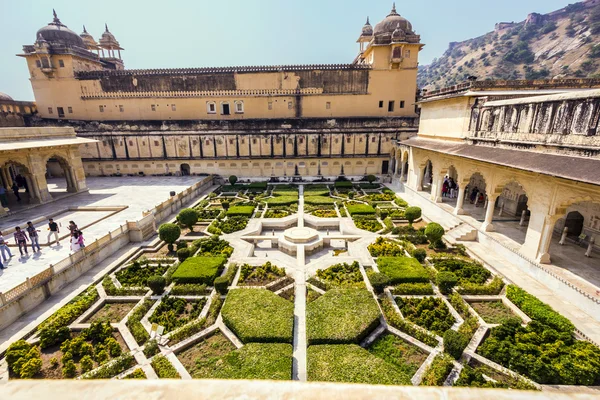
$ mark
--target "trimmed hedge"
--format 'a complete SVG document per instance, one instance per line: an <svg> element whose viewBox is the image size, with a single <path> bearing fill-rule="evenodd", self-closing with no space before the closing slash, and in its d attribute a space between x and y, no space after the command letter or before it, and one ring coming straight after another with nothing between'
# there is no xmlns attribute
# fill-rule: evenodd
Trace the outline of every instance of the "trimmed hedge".
<svg viewBox="0 0 600 400"><path fill-rule="evenodd" d="M372 215L376 214L376 210L371 206L366 204L350 204L352 205L347 205L346 207L348 211L351 216L360 215Z"/></svg>
<svg viewBox="0 0 600 400"><path fill-rule="evenodd" d="M159 355L152 359L151 365L157 374L159 378L164 379L181 379L181 377L177 371L177 370L165 356Z"/></svg>
<svg viewBox="0 0 600 400"><path fill-rule="evenodd" d="M214 286L217 292L221 294L226 294L228 289L232 282L238 269L237 264L231 264L224 275L217 277L214 281Z"/></svg>
<svg viewBox="0 0 600 400"><path fill-rule="evenodd" d="M192 283L205 284L212 286L216 277L220 274L226 262L226 258L222 257L192 257L185 260L177 269L172 276L173 281L180 284L185 283Z"/></svg>
<svg viewBox="0 0 600 400"><path fill-rule="evenodd" d="M58 329L67 326L86 311L90 306L96 302L99 296L95 286L91 286L84 292L72 299L69 303L62 307L48 318L48 319L38 326L38 331L41 331L47 328Z"/></svg>
<svg viewBox="0 0 600 400"><path fill-rule="evenodd" d="M307 350L308 381L337 382L394 385L410 385L411 377L392 364L372 354L368 351L355 344L345 345L326 345L310 346Z"/></svg>
<svg viewBox="0 0 600 400"><path fill-rule="evenodd" d="M266 203L270 206L284 206L288 205L297 204L298 202L298 196L284 195L280 195L282 196L278 196L266 199Z"/></svg>
<svg viewBox="0 0 600 400"><path fill-rule="evenodd" d="M255 206L233 206L228 209L226 213L229 216L243 216L250 217L253 215Z"/></svg>
<svg viewBox="0 0 600 400"><path fill-rule="evenodd" d="M214 361L215 367L210 377L213 379L241 379L292 380L292 359L293 349L291 344L275 343L248 343L241 348L233 351Z"/></svg>
<svg viewBox="0 0 600 400"><path fill-rule="evenodd" d="M456 321L445 303L439 298L435 297L413 298L415 297L401 298L399 297L395 299L404 317L408 320L438 335L443 335L445 331L451 328Z"/></svg>
<svg viewBox="0 0 600 400"><path fill-rule="evenodd" d="M150 337L146 330L140 322L144 315L146 315L154 303L155 302L146 298L141 305L136 306L133 312L129 317L127 321L126 325L134 337L138 345L142 345L148 341Z"/></svg>
<svg viewBox="0 0 600 400"><path fill-rule="evenodd" d="M328 291L323 295L307 305L307 337L310 344L358 343L379 325L379 309L370 292L360 289L340 289Z"/></svg>
<svg viewBox="0 0 600 400"><path fill-rule="evenodd" d="M380 304L386 320L390 325L432 347L436 347L439 343L437 339L431 334L422 330L418 329L416 325L404 319L397 313L393 304L386 296L385 298L381 300Z"/></svg>
<svg viewBox="0 0 600 400"><path fill-rule="evenodd" d="M520 288L514 285L510 285L507 287L506 294L507 298L511 301L532 319L547 325L561 332L567 332L572 333L576 327L566 318L556 312L549 306Z"/></svg>
<svg viewBox="0 0 600 400"><path fill-rule="evenodd" d="M423 386L442 386L445 380L451 371L453 367L453 362L452 358L445 354L442 353L435 357L431 364L426 370L420 385Z"/></svg>
<svg viewBox="0 0 600 400"><path fill-rule="evenodd" d="M365 288L364 280L360 270L359 263L356 261L351 264L341 263L336 264L324 270L320 269L316 271L316 275L320 280L326 290L333 288Z"/></svg>
<svg viewBox="0 0 600 400"><path fill-rule="evenodd" d="M402 283L429 283L429 275L426 270L416 259L407 257L377 257L377 263L379 270L390 278L390 284L394 285Z"/></svg>
<svg viewBox="0 0 600 400"><path fill-rule="evenodd" d="M482 285L466 282L462 283L460 287L457 288L457 290L460 294L469 295L498 295L502 290L504 286L504 282L499 276L495 276L491 282L487 284Z"/></svg>
<svg viewBox="0 0 600 400"><path fill-rule="evenodd" d="M268 185L269 184L265 181L263 182L253 182L246 186L249 188L252 189L259 189L266 190Z"/></svg>
<svg viewBox="0 0 600 400"><path fill-rule="evenodd" d="M126 354L109 362L101 367L82 375L81 379L108 379L113 377L125 371L135 365L136 361L134 356L130 354Z"/></svg>
<svg viewBox="0 0 600 400"><path fill-rule="evenodd" d="M305 204L314 205L334 205L336 201L336 199L327 196L313 195L309 193L310 194L304 197Z"/></svg>
<svg viewBox="0 0 600 400"><path fill-rule="evenodd" d="M398 295L433 295L434 293L433 287L428 283L403 283L396 286L392 291L393 294Z"/></svg>
<svg viewBox="0 0 600 400"><path fill-rule="evenodd" d="M334 183L335 188L351 188L353 187L353 183L350 181L339 181Z"/></svg>
<svg viewBox="0 0 600 400"><path fill-rule="evenodd" d="M224 323L245 343L252 342L275 342L292 343L292 337L294 314L294 304L288 301L270 291L261 289L237 289L229 291L221 312Z"/></svg>
<svg viewBox="0 0 600 400"><path fill-rule="evenodd" d="M357 228L369 231L370 232L377 232L384 228L375 217L370 215L356 215L352 217L354 223Z"/></svg>
<svg viewBox="0 0 600 400"><path fill-rule="evenodd" d="M448 329L443 336L444 351L449 354L456 359L460 358L464 350L470 342L470 337L467 336L451 329Z"/></svg>

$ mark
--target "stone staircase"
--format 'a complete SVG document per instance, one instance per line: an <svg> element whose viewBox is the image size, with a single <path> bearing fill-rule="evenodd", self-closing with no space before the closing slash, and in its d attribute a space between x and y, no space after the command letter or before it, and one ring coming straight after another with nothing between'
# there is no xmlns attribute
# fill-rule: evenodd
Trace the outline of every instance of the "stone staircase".
<svg viewBox="0 0 600 400"><path fill-rule="evenodd" d="M461 223L446 233L445 238L451 243L466 241L476 241L478 236L478 232L476 228L464 223Z"/></svg>

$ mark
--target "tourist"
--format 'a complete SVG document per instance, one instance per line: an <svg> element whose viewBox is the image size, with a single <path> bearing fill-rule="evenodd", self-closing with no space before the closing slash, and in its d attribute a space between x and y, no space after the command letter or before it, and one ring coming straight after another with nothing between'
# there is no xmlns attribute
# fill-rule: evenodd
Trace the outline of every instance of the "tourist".
<svg viewBox="0 0 600 400"><path fill-rule="evenodd" d="M74 236L74 232L75 233L79 230L77 225L76 225L74 221L69 221L69 225L68 228L70 232L71 236Z"/></svg>
<svg viewBox="0 0 600 400"><path fill-rule="evenodd" d="M479 192L476 207L483 206L485 199L484 193L483 192Z"/></svg>
<svg viewBox="0 0 600 400"><path fill-rule="evenodd" d="M8 202L7 198L6 189L3 185L0 185L0 205L1 203L2 207L6 207L8 206Z"/></svg>
<svg viewBox="0 0 600 400"><path fill-rule="evenodd" d="M51 244L50 240L53 235L57 245L57 246L60 245L59 240L59 228L57 223L51 218L49 219L48 230L50 231L47 238L48 244L49 245Z"/></svg>
<svg viewBox="0 0 600 400"><path fill-rule="evenodd" d="M470 203L472 204L476 201L478 192L478 188L475 186L472 191L470 197Z"/></svg>
<svg viewBox="0 0 600 400"><path fill-rule="evenodd" d="M10 258L14 257L13 256L2 234L2 232L0 232L0 250L1 256L4 262L5 262ZM7 252L8 256L8 257L6 255Z"/></svg>
<svg viewBox="0 0 600 400"><path fill-rule="evenodd" d="M84 248L85 246L83 234L81 230L79 230L77 231L78 237L78 242L80 246L80 248Z"/></svg>
<svg viewBox="0 0 600 400"><path fill-rule="evenodd" d="M444 180L442 188L442 197L448 197L449 188L449 184L448 180Z"/></svg>
<svg viewBox="0 0 600 400"><path fill-rule="evenodd" d="M24 231L23 232L19 226L18 225L15 229L14 236L15 241L18 246L21 256L23 256L23 250L26 255L28 255L27 247L26 242L29 240L27 236Z"/></svg>
<svg viewBox="0 0 600 400"><path fill-rule="evenodd" d="M31 221L28 221L26 230L29 235L30 240L32 249L32 252L36 252L35 248L37 247L37 251L41 251L41 248L39 244L39 239L38 232L41 232L40 231L36 229L33 225Z"/></svg>
<svg viewBox="0 0 600 400"><path fill-rule="evenodd" d="M74 231L71 237L70 244L71 242L71 253L74 253L80 250L79 236L78 231Z"/></svg>
<svg viewBox="0 0 600 400"><path fill-rule="evenodd" d="M16 197L19 202L21 201L21 198L19 194L19 187L16 182L13 182L12 189L12 190Z"/></svg>

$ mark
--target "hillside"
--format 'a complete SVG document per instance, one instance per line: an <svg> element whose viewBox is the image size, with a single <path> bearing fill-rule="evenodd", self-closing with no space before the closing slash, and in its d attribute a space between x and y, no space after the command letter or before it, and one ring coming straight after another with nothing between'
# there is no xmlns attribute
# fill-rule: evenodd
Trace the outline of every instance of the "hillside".
<svg viewBox="0 0 600 400"><path fill-rule="evenodd" d="M529 15L526 20L518 23L497 23L494 31L479 37L461 42L450 43L448 50L429 65L419 67L418 84L420 88L435 89L459 83L471 76L481 79L535 79L600 77L600 0L587 0L544 15L534 13Z"/></svg>

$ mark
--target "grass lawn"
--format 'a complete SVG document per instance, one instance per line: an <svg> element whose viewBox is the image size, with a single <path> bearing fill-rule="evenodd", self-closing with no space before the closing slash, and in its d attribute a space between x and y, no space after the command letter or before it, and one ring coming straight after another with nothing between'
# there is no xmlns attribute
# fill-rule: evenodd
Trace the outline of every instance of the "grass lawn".
<svg viewBox="0 0 600 400"><path fill-rule="evenodd" d="M375 328L379 325L379 308L369 292L361 289L340 289L338 290L330 290L320 297L307 305L307 336L310 344L342 343L358 343Z"/></svg>
<svg viewBox="0 0 600 400"><path fill-rule="evenodd" d="M180 265L172 276L172 280L177 283L195 283L212 285L214 280L220 273L226 261L226 257L192 257L187 259L182 263Z"/></svg>
<svg viewBox="0 0 600 400"><path fill-rule="evenodd" d="M222 310L223 321L244 343L255 342L275 342L292 343L292 338L294 304L288 301L270 291L261 289L237 289L229 291Z"/></svg>
<svg viewBox="0 0 600 400"><path fill-rule="evenodd" d="M228 209L226 214L229 216L242 216L251 217L254 211L254 206L233 206Z"/></svg>
<svg viewBox="0 0 600 400"><path fill-rule="evenodd" d="M429 282L429 275L423 266L415 258L405 257L377 257L377 263L379 270L390 278L390 284L394 285L402 283L416 283L420 282L424 283Z"/></svg>
<svg viewBox="0 0 600 400"><path fill-rule="evenodd" d="M312 195L310 192L309 194L305 194L305 204L314 205L333 205L336 201L336 199L326 196Z"/></svg>
<svg viewBox="0 0 600 400"><path fill-rule="evenodd" d="M410 385L410 377L394 365L383 360L357 345L351 344L347 345L325 345L311 346L307 349L308 381L337 382L394 385Z"/></svg>

